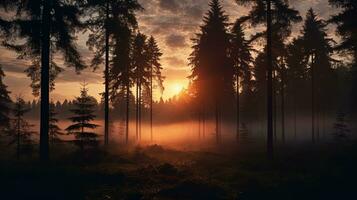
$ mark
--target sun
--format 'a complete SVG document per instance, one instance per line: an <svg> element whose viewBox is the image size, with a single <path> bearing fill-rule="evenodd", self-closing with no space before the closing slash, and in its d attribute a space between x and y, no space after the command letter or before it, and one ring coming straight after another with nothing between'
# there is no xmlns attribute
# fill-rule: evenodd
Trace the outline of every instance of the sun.
<svg viewBox="0 0 357 200"><path fill-rule="evenodd" d="M179 83L176 83L172 85L172 92L173 94L177 94L181 93L182 89L183 91L184 86L183 85Z"/></svg>

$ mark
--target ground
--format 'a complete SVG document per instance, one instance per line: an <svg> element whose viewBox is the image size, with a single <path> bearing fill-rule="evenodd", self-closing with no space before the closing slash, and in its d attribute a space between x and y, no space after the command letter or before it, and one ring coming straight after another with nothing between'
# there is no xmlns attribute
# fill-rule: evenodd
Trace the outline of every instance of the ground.
<svg viewBox="0 0 357 200"><path fill-rule="evenodd" d="M351 199L357 199L355 182L357 177L357 145L354 141L347 144L334 144L294 146L290 145L277 147L274 161L267 160L264 151L264 145L242 145L238 148L224 146L198 151L186 151L174 150L157 145L139 147L121 148L113 147L109 149L92 150L84 152L73 151L73 149L63 150L61 154L52 156L51 162L46 164L38 162L36 157L24 157L19 160L6 161L2 159L0 165L0 172L1 182L0 189L3 199L49 199L53 200L72 199L100 200L111 199L154 199L163 200L178 199L182 200L207 199L217 200L222 199ZM63 146L58 146L52 150L60 151Z"/></svg>

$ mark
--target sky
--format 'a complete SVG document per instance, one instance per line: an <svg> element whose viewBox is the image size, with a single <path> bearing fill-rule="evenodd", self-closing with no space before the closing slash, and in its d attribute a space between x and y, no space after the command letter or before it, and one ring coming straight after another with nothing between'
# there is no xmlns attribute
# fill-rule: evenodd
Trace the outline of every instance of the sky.
<svg viewBox="0 0 357 200"><path fill-rule="evenodd" d="M186 87L189 82L187 78L190 74L190 67L188 64L188 58L191 51L192 44L191 40L199 30L204 15L207 11L210 0L138 0L145 10L137 13L140 32L155 37L163 54L161 61L163 69L163 74L166 78L164 83L165 89L163 94L155 91L155 98L158 99L162 96L165 100L179 93L182 88ZM56 88L51 94L51 99L55 101L62 101L65 99L71 99L79 95L80 85L85 80L89 85L89 94L99 99L100 94L103 90L103 70L100 69L94 72L90 69L83 70L78 76L72 68L65 68L65 71L60 75L56 81ZM35 98L31 94L30 82L29 78L25 75L24 71L31 62L17 59L16 54L0 46L0 62L6 74L5 82L11 92L12 97L20 96L28 100ZM328 19L330 15L337 12L336 8L331 8L328 4L328 0L290 0L290 5L298 10L304 19L306 13L309 8L313 8L321 19ZM234 0L221 0L223 8L229 17L230 22L234 22L239 17L248 13L249 8L238 6ZM92 54L88 49L85 44L87 38L86 34L80 33L77 36L78 40L77 44L83 58L89 64ZM301 23L293 29L293 36L297 36L300 33ZM257 30L249 27L247 30L248 35L255 32ZM62 58L58 55L56 59L59 64L63 64ZM333 27L331 27L330 32L331 37L337 37L333 35Z"/></svg>

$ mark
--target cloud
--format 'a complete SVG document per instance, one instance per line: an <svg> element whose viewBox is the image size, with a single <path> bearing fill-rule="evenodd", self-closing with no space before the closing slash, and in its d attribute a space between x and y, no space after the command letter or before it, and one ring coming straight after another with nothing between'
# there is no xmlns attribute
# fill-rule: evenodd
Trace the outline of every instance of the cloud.
<svg viewBox="0 0 357 200"><path fill-rule="evenodd" d="M186 44L186 38L182 35L176 34L172 34L167 36L165 41L166 41L167 46L174 48L177 48L184 47L188 44Z"/></svg>
<svg viewBox="0 0 357 200"><path fill-rule="evenodd" d="M176 0L159 0L159 5L161 9L167 10L169 11L174 12L178 11L181 7L180 3Z"/></svg>
<svg viewBox="0 0 357 200"><path fill-rule="evenodd" d="M170 56L172 57L166 57L162 59L165 60L169 66L167 67L180 67L187 66L187 62L184 60L175 56Z"/></svg>

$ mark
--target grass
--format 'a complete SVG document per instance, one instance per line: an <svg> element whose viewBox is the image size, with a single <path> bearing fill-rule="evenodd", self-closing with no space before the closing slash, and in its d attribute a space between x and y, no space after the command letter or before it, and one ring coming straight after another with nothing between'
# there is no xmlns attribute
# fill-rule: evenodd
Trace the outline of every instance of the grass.
<svg viewBox="0 0 357 200"><path fill-rule="evenodd" d="M206 199L312 199L357 199L355 192L355 180L357 180L357 143L351 142L347 144L328 144L312 146L305 145L298 148L291 146L279 147L273 161L267 160L264 153L263 146L255 145L244 146L239 148L229 147L220 147L216 149L207 151L181 151L167 149L157 145L145 147L125 148L113 148L105 151L99 150L88 152L84 155L70 147L62 146L56 147L56 153L49 164L44 165L38 162L36 157L24 158L20 160L2 159L0 163L0 189L3 199L70 199L100 200L107 199Z"/></svg>

